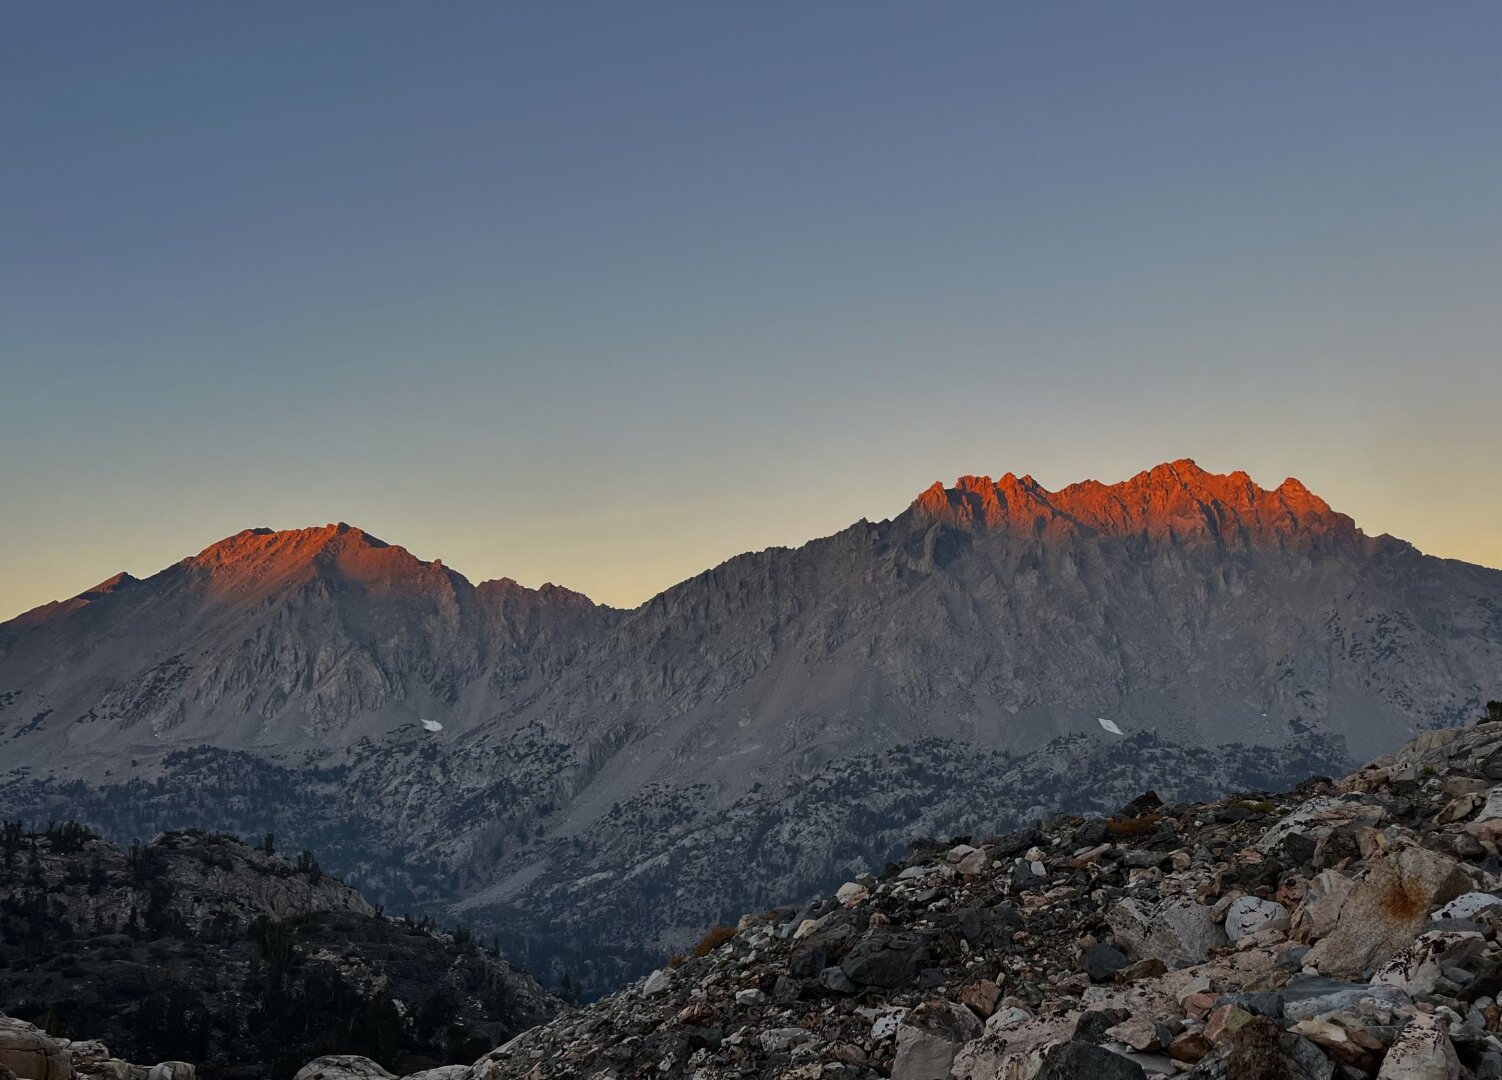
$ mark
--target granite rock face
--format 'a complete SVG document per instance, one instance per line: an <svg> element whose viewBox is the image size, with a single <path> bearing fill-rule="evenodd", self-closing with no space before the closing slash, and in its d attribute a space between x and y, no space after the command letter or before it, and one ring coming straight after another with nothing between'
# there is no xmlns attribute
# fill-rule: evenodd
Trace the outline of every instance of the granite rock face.
<svg viewBox="0 0 1502 1080"><path fill-rule="evenodd" d="M72 1040L52 1037L39 1027L0 1012L0 1077L4 1080L72 1080L76 1077L105 1077L111 1080L197 1080L197 1070L192 1063L174 1060L162 1061L150 1066L134 1064L112 1056L107 1046L97 1040Z"/></svg>
<svg viewBox="0 0 1502 1080"><path fill-rule="evenodd" d="M24 1080L71 1080L74 1074L71 1056L53 1039L33 1025L0 1014L0 1066L10 1070L15 1076Z"/></svg>

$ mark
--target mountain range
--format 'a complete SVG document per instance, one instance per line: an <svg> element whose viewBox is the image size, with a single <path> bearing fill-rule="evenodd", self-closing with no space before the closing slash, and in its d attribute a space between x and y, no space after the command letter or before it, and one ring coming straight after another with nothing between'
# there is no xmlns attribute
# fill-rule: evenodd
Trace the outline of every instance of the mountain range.
<svg viewBox="0 0 1502 1080"><path fill-rule="evenodd" d="M0 812L33 820L74 817L119 840L187 826L283 836L390 906L461 916L533 969L601 990L645 969L719 919L830 886L920 834L986 832L1057 811L1111 808L1148 785L1176 798L1212 798L1240 786L1277 788L1394 748L1416 731L1464 722L1502 692L1502 571L1427 556L1392 536L1369 536L1294 479L1265 490L1241 472L1218 476L1180 459L1111 486L1088 481L1051 493L1027 476L969 477L925 490L903 513L803 544L740 555L623 612L551 584L534 591L507 579L478 583L345 524L293 531L246 530L143 580L125 574L0 626Z"/></svg>

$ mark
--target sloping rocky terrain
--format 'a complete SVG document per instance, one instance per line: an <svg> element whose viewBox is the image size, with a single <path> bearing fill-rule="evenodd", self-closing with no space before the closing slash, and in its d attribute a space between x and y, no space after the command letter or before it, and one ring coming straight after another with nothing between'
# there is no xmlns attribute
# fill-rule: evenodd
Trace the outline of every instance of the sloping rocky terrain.
<svg viewBox="0 0 1502 1080"><path fill-rule="evenodd" d="M568 972L596 992L618 985L711 919L834 883L916 833L999 831L1028 816L1094 808L1105 793L1154 786L1186 800L1255 784L1274 788L1394 748L1417 731L1460 722L1502 691L1502 572L1424 556L1398 539L1369 536L1294 480L1270 489L1179 460L1110 487L1088 482L1050 493L1026 477L972 478L924 492L904 513L801 546L742 555L623 613L559 588L480 584L350 527L242 533L143 581L124 576L0 626L0 814L32 821L78 819L121 842L187 826L286 837L391 909L463 918L550 981Z"/></svg>
<svg viewBox="0 0 1502 1080"><path fill-rule="evenodd" d="M561 1004L532 980L466 937L377 913L358 893L329 875L305 852L292 861L224 835L172 833L124 851L71 824L31 834L12 822L0 829L0 1011L68 1039L99 1042L130 1061L189 1060L209 1076L287 1077L311 1055L336 1051L359 1052L393 1064L406 1061L437 1065L470 1058L482 1047L552 1014Z"/></svg>
<svg viewBox="0 0 1502 1080"><path fill-rule="evenodd" d="M1208 804L1165 803L1146 793L1107 818L1066 816L1004 835L916 843L908 856L879 875L856 875L826 898L752 914L705 936L691 957L675 956L647 978L608 998L521 1034L475 1062L465 1080L642 1077L946 1080L1121 1080L1182 1074L1206 1080L1452 1079L1502 1076L1502 721L1428 734L1338 782L1316 777L1285 794L1250 793Z"/></svg>

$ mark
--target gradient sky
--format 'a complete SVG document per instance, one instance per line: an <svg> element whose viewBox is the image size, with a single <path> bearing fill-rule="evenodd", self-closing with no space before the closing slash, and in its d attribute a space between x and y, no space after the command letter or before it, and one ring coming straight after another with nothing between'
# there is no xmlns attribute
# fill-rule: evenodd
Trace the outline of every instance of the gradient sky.
<svg viewBox="0 0 1502 1080"><path fill-rule="evenodd" d="M3 0L0 20L0 617L76 592L123 568L144 576L241 528L349 521L478 579L551 580L626 605L732 555L895 514L932 480L1013 470L1055 487L1089 475L1109 482L1181 455L1273 485L1295 474L1371 532L1393 532L1434 553L1502 566L1502 4L1481 3L598 3L67 3Z"/></svg>

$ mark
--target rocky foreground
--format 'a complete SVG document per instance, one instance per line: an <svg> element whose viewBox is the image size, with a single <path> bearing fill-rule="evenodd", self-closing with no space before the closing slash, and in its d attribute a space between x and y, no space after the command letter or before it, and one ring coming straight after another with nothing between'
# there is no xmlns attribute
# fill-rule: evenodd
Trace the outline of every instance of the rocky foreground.
<svg viewBox="0 0 1502 1080"><path fill-rule="evenodd" d="M1180 1074L1195 1078L1443 1080L1502 1076L1502 890L1502 723L1430 733L1338 783L1316 778L1290 794L1197 805L1162 805L1148 794L1109 819L1068 817L1001 837L918 845L902 865L848 882L833 897L753 915L706 938L695 957L673 960L638 985L515 1037L474 1064L463 1080L689 1076L924 1080L1123 1080Z"/></svg>

